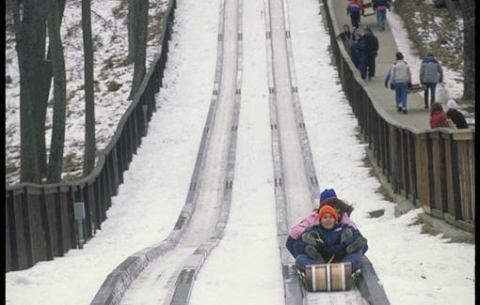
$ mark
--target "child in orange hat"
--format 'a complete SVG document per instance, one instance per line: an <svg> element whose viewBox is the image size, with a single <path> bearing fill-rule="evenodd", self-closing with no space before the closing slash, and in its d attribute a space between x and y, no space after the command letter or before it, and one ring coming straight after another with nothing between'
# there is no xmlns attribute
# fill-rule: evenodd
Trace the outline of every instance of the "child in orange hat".
<svg viewBox="0 0 480 305"><path fill-rule="evenodd" d="M359 230L338 222L339 216L335 208L328 205L324 205L318 210L319 224L307 229L302 235L302 239L305 244L304 252L296 256L296 265L301 269L305 269L305 266L309 265L334 262L351 262L353 272L361 267L362 257L368 248L367 241L361 234Z"/></svg>

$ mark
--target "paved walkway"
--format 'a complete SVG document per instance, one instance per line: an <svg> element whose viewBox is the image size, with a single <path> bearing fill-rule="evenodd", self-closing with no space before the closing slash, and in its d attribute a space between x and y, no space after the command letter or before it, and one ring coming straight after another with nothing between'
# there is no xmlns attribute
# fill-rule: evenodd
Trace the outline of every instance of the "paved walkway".
<svg viewBox="0 0 480 305"><path fill-rule="evenodd" d="M395 58L395 54L397 50L397 46L388 23L388 16L389 12L387 12L387 18L385 31L379 31L376 25L376 19L375 15L364 17L362 15L361 24L362 28L369 26L379 41L379 51L376 60L376 68L375 77L370 81L365 81L364 86L369 88L373 94L378 104L382 106L387 114L394 120L400 124L416 132L421 132L429 128L429 120L430 114L428 109L424 109L424 102L421 93L413 93L408 95L407 108L408 114L399 113L395 106L394 91L384 88L384 78ZM336 17L338 29L343 29L343 25L348 24L352 29L350 18L346 13L346 8L349 1L341 0L334 0L329 2L333 6ZM418 75L413 75L414 71L419 71L419 67L415 69L411 68L412 72L412 79L418 79Z"/></svg>

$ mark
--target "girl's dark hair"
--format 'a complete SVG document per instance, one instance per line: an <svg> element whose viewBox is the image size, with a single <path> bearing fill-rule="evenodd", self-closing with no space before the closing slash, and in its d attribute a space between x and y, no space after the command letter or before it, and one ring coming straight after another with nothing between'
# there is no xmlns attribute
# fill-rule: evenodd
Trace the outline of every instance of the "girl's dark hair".
<svg viewBox="0 0 480 305"><path fill-rule="evenodd" d="M431 105L431 109L430 113L431 115L436 112L443 111L443 108L441 104L437 102L436 102Z"/></svg>
<svg viewBox="0 0 480 305"><path fill-rule="evenodd" d="M346 212L349 217L354 208L353 207L342 200L337 198L333 198L329 200L320 205L318 209L319 209L324 205L328 205L340 210L341 214L345 213Z"/></svg>

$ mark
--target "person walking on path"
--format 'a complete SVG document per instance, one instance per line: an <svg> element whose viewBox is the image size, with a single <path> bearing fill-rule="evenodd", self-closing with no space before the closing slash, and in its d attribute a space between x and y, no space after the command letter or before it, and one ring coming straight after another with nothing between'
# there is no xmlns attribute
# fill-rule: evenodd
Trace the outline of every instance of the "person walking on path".
<svg viewBox="0 0 480 305"><path fill-rule="evenodd" d="M384 31L385 29L386 11L391 9L390 8L390 1L388 0L374 0L372 1L373 5L373 9L376 13L377 26L378 26L380 31Z"/></svg>
<svg viewBox="0 0 480 305"><path fill-rule="evenodd" d="M362 79L366 78L365 52L365 42L363 36L360 31L361 30L357 30L353 35L353 41L351 47L351 54L352 60L356 68L360 71Z"/></svg>
<svg viewBox="0 0 480 305"><path fill-rule="evenodd" d="M369 80L375 76L375 60L379 47L378 39L377 38L368 26L365 30L365 34L363 38L365 43L365 66L366 74Z"/></svg>
<svg viewBox="0 0 480 305"><path fill-rule="evenodd" d="M347 15L350 15L352 27L357 28L359 27L360 23L360 17L363 12L363 0L349 0L349 2L347 8Z"/></svg>
<svg viewBox="0 0 480 305"><path fill-rule="evenodd" d="M452 99L450 99L447 103L447 110L446 114L447 118L451 119L452 121L455 125L457 129L468 129L468 125L463 114L458 110L457 111L458 106L456 102Z"/></svg>
<svg viewBox="0 0 480 305"><path fill-rule="evenodd" d="M428 53L426 57L423 59L420 70L420 83L425 86L424 95L425 109L429 109L428 96L430 90L430 105L435 103L435 96L436 86L438 82L443 83L443 73L442 69L440 65L432 53Z"/></svg>
<svg viewBox="0 0 480 305"><path fill-rule="evenodd" d="M411 72L407 62L405 61L402 53L397 51L396 56L396 60L387 73L385 79L385 86L387 89L389 80L391 85L395 91L395 98L397 109L400 113L402 110L404 114L407 114L407 107L408 87L411 86Z"/></svg>

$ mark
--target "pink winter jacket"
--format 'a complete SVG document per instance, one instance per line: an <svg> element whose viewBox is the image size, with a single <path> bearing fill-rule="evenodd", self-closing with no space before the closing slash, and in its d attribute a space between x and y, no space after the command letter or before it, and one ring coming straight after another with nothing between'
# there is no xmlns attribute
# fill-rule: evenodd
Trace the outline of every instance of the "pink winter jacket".
<svg viewBox="0 0 480 305"><path fill-rule="evenodd" d="M301 221L296 225L292 227L289 233L292 238L296 240L299 239L305 230L310 227L319 224L319 221L318 212L315 210L308 215ZM342 215L341 221L340 222L345 224L355 229L357 229L357 225L351 220L346 212Z"/></svg>

